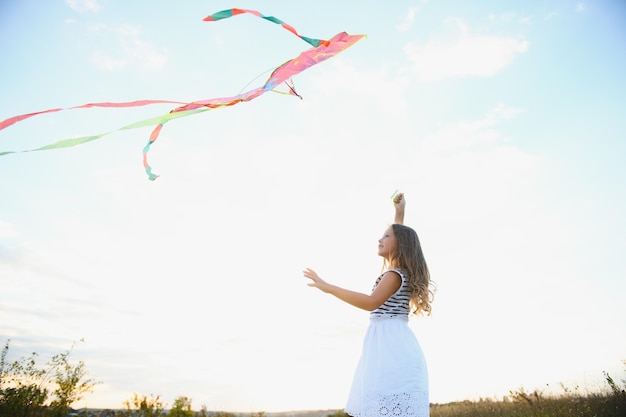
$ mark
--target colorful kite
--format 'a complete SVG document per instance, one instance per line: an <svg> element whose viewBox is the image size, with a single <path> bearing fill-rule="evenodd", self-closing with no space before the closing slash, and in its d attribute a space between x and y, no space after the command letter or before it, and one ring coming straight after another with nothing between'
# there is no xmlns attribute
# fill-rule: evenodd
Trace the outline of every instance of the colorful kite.
<svg viewBox="0 0 626 417"><path fill-rule="evenodd" d="M157 139L164 124L171 120L192 115L221 107L225 107L252 100L269 91L273 91L284 82L289 89L289 94L295 95L299 97L290 81L295 76L310 67L334 56L361 40L366 35L352 35L342 32L327 40L316 39L303 36L297 33L295 29L286 23L272 16L266 16L257 11L233 8L215 13L202 20L209 22L213 22L241 14L248 13L280 25L314 47L306 50L295 58L288 61L276 68L262 86L231 97L215 98L190 102L186 102L166 100L141 100L129 102L112 102L90 103L65 109L57 108L15 116L0 122L0 131L16 123L37 115L65 110L95 107L120 108L144 106L154 104L176 104L180 105L168 113L128 125L112 131L94 135L61 140L39 148L21 151L12 151L0 152L0 156L20 152L28 152L71 147L98 139L116 131L133 129L150 126L156 126L152 132L148 142L143 149L143 165L150 180L154 180L159 176L152 173L152 169L147 160L147 155L151 146Z"/></svg>

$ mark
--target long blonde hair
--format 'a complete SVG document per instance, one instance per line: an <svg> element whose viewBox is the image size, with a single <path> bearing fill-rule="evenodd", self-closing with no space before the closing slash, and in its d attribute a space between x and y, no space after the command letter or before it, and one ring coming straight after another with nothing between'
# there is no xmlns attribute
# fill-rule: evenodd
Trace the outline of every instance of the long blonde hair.
<svg viewBox="0 0 626 417"><path fill-rule="evenodd" d="M405 273L407 282L411 290L410 303L413 313L417 315L423 314L430 315L432 309L431 305L434 296L435 286L432 281L431 283L429 270L423 253L417 233L411 228L400 224L393 224L392 227L396 240L396 246L392 254L384 260L383 269L400 269Z"/></svg>

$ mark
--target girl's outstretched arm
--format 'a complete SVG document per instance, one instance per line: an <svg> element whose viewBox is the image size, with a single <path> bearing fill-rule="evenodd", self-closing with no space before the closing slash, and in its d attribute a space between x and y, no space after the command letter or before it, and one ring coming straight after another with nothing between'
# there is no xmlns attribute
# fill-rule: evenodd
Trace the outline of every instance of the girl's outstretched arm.
<svg viewBox="0 0 626 417"><path fill-rule="evenodd" d="M359 308L369 311L375 310L400 288L401 284L401 278L396 272L390 271L386 272L380 282L370 295L345 289L329 283L321 279L314 270L308 268L303 271L303 275L312 281L306 285L311 287L315 287L326 293L330 294L347 303Z"/></svg>
<svg viewBox="0 0 626 417"><path fill-rule="evenodd" d="M406 203L403 193L398 193L395 197L393 201L395 209L395 213L394 224L403 224L404 220L404 214Z"/></svg>

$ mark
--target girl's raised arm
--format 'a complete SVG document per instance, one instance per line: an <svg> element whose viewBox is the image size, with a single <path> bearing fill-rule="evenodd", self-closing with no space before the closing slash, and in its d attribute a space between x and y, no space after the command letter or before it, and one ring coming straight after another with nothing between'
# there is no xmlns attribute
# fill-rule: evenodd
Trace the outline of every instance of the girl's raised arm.
<svg viewBox="0 0 626 417"><path fill-rule="evenodd" d="M394 224L403 224L404 220L404 214L406 203L403 193L399 193L394 197L393 201L395 209L395 213Z"/></svg>

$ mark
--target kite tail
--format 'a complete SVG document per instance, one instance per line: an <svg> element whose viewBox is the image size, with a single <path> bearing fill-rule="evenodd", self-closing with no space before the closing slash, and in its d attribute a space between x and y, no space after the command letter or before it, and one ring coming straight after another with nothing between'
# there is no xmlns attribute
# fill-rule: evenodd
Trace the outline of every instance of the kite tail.
<svg viewBox="0 0 626 417"><path fill-rule="evenodd" d="M232 17L241 14L248 13L282 26L282 27L314 47L317 47L321 45L328 46L330 41L302 36L292 26L273 16L267 16L260 13L259 11L245 9L233 8L218 12L204 18L203 21L207 21L209 22L216 21Z"/></svg>
<svg viewBox="0 0 626 417"><path fill-rule="evenodd" d="M37 112L15 116L7 119L0 122L0 130L4 129L18 122L31 117L42 114L64 110L60 108L56 108Z"/></svg>
<svg viewBox="0 0 626 417"><path fill-rule="evenodd" d="M163 126L163 123L158 124L152 132L149 141L143 149L143 165L148 176L149 180L153 181L157 179L159 175L152 173L152 167L148 163L147 158L147 154L149 151L151 146L158 138L160 133Z"/></svg>
<svg viewBox="0 0 626 417"><path fill-rule="evenodd" d="M145 106L155 104L186 104L186 102L167 100L138 100L130 102L111 102L89 103L68 108L55 108L31 113L14 116L0 122L0 131L18 122L38 115L66 110L92 108L92 107L113 108L121 108Z"/></svg>
<svg viewBox="0 0 626 417"><path fill-rule="evenodd" d="M164 124L168 121L222 107L226 107L253 100L266 92L273 90L284 82L289 88L289 92L283 93L302 98L296 91L292 77L304 71L310 67L326 60L336 55L362 39L366 35L349 35L344 32L339 33L328 40L323 40L305 37L298 34L294 28L282 21L272 16L264 16L259 11L239 9L234 8L216 13L205 18L204 21L215 21L245 13L249 13L280 25L284 28L313 46L296 57L282 64L275 69L263 85L249 91L230 97L215 98L191 102L185 102L165 100L139 100L128 102L110 102L90 103L65 109L56 108L12 117L0 122L0 131L16 123L40 114L73 109L98 107L119 108L144 106L154 104L170 103L180 105L167 114L150 118L121 127L116 130L127 130L155 126L148 142L143 149L143 165L150 180L154 181L159 175L153 173L148 161L147 155L152 145L159 136ZM99 139L114 131L105 133L61 140L35 149L25 150L20 152L28 152L71 147ZM15 153L14 151L0 152L0 156Z"/></svg>

